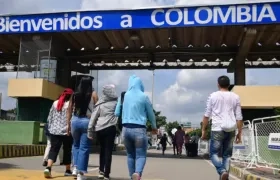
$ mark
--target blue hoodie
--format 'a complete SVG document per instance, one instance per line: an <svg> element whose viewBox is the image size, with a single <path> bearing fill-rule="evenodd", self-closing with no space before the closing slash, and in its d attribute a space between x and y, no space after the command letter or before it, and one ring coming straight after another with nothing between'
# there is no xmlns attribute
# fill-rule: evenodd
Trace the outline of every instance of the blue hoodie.
<svg viewBox="0 0 280 180"><path fill-rule="evenodd" d="M128 89L125 94L123 104L122 119L122 123L125 124L134 124L144 126L146 126L147 120L147 119L151 122L153 130L154 129L158 128L156 126L155 114L154 114L152 105L148 97L144 92L144 87L142 82L140 78L135 75L132 75L131 77L130 75ZM119 117L120 115L120 107L121 103L119 97L118 102L115 111L115 115Z"/></svg>

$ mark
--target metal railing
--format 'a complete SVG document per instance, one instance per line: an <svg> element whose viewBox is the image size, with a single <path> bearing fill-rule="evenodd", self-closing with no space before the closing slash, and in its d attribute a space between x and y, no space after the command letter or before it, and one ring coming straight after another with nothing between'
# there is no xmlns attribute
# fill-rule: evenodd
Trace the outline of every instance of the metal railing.
<svg viewBox="0 0 280 180"><path fill-rule="evenodd" d="M255 145L256 151L256 164L254 164L258 167L263 167L272 169L276 170L280 170L280 151L275 150L271 149L268 147L269 143L269 137L271 133L279 133L280 135L280 116L270 116L272 117L268 117L255 119L252 122L254 128L256 147Z"/></svg>
<svg viewBox="0 0 280 180"><path fill-rule="evenodd" d="M242 145L234 145L232 160L246 164L245 169L249 168L262 167L274 170L280 170L280 151L274 150L269 148L269 137L271 133L280 133L280 116L273 116L269 117L266 117L254 119L250 122L251 121L244 121L244 124L242 134L242 141L243 141Z"/></svg>

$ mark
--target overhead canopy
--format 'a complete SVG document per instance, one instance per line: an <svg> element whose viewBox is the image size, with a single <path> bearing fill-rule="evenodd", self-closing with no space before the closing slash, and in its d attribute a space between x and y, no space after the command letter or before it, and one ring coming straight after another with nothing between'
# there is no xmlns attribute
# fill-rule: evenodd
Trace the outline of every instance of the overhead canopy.
<svg viewBox="0 0 280 180"><path fill-rule="evenodd" d="M21 36L39 39L49 35L64 48L66 58L77 61L93 69L108 69L120 67L129 69L166 68L229 68L234 64L235 59L245 57L247 68L263 68L280 67L280 3L267 3L265 4L230 5L219 6L138 10L122 11L110 11L78 12L43 14L38 17L38 15L10 16L8 20L0 17L0 64L17 64Z"/></svg>

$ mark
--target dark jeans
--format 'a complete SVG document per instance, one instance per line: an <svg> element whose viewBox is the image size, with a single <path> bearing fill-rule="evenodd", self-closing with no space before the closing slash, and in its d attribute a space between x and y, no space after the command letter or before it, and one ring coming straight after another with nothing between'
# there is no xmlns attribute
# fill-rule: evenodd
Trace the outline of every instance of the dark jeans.
<svg viewBox="0 0 280 180"><path fill-rule="evenodd" d="M185 143L185 147L186 155L188 155L189 143Z"/></svg>
<svg viewBox="0 0 280 180"><path fill-rule="evenodd" d="M230 159L232 155L233 146L233 142L235 138L235 131L230 132L218 131L212 131L211 133L210 152L210 158L218 173L220 175L224 172L229 170L230 163ZM222 163L220 160L218 156L219 153L222 148Z"/></svg>
<svg viewBox="0 0 280 180"><path fill-rule="evenodd" d="M173 142L173 149L174 155L177 154L178 154L178 147L175 142L174 144ZM176 154L175 152L176 149Z"/></svg>
<svg viewBox="0 0 280 180"><path fill-rule="evenodd" d="M71 164L72 154L72 145L73 141L72 136L60 135L50 135L51 147L49 154L48 159L51 159L54 163L56 160L58 155L62 144L63 144L63 162L65 165L69 165Z"/></svg>
<svg viewBox="0 0 280 180"><path fill-rule="evenodd" d="M100 144L100 149L99 166L99 170L102 172L104 172L104 176L108 178L111 171L112 153L114 146L114 142L116 135L116 128L115 126L111 126L109 127L99 131L97 131L97 138Z"/></svg>
<svg viewBox="0 0 280 180"><path fill-rule="evenodd" d="M162 154L164 154L167 146L167 144L162 144Z"/></svg>

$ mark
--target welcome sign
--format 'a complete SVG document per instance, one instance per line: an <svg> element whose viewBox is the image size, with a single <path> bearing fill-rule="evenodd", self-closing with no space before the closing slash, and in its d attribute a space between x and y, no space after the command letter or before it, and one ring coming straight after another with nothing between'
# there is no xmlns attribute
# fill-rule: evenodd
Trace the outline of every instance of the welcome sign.
<svg viewBox="0 0 280 180"><path fill-rule="evenodd" d="M263 24L280 23L280 3L259 3L257 4L229 5L202 7L176 8L158 9L130 10L106 11L81 12L57 13L34 15L8 16L0 17L0 34L23 33L63 32L76 31L112 30L121 29L161 28L176 27L201 26L235 25Z"/></svg>
<svg viewBox="0 0 280 180"><path fill-rule="evenodd" d="M280 151L280 133L270 133L269 136L268 148L272 150L276 150Z"/></svg>

